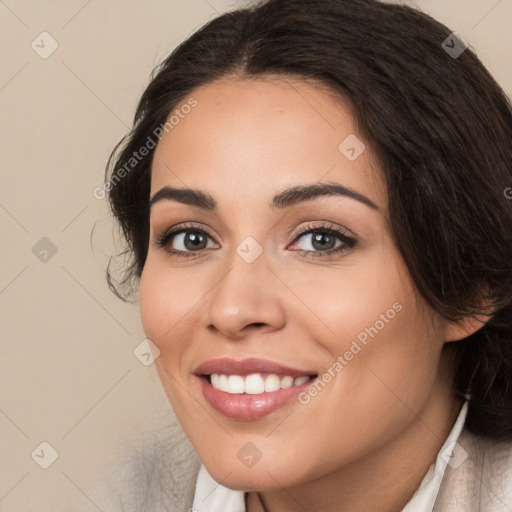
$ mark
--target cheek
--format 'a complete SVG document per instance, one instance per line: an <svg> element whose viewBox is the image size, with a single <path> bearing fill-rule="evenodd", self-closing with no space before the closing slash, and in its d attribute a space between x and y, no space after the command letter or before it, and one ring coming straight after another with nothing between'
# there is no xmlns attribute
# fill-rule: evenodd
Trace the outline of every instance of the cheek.
<svg viewBox="0 0 512 512"><path fill-rule="evenodd" d="M298 431L315 433L318 438L316 449L306 455L316 462L317 471L332 470L341 459L349 461L372 449L382 445L411 423L427 402L435 384L440 351L439 334L430 324L429 314L424 309L416 294L410 292L407 286L396 286L397 277L390 273L378 283L383 287L373 287L373 294L355 289L350 300L344 295L335 306L326 301L325 305L336 319L330 325L335 334L316 338L328 352L321 377L326 383L308 396L303 396L304 413L293 418ZM317 459L317 453L334 455Z"/></svg>
<svg viewBox="0 0 512 512"><path fill-rule="evenodd" d="M316 315L311 314L294 317L294 321L303 322L303 328L314 333L314 338L326 348L333 358L350 349L352 341L357 340L362 347L369 346L372 339L388 338L390 344L394 340L400 340L402 330L409 327L414 328L420 314L415 299L415 291L410 276L395 250L391 247L384 247L379 250L368 251L358 258L357 264L346 268L334 269L328 267L315 271L314 279L309 276L303 280L296 280L296 294L307 299Z"/></svg>
<svg viewBox="0 0 512 512"><path fill-rule="evenodd" d="M427 398L435 381L442 341L441 333L435 322L435 317L418 294L404 265L394 252L390 251L372 262L368 261L356 271L348 272L338 281L320 279L322 293L316 293L313 302L322 322L310 315L299 319L303 330L310 333L317 344L327 351L327 357L322 359L327 382L331 382L320 392L334 402L340 402L340 423L344 422L347 414L363 422L368 410L372 410L381 415L383 425L387 415L403 406L397 396L411 407L419 407ZM316 414L325 421L329 420L318 399ZM349 400L356 395L358 400Z"/></svg>
<svg viewBox="0 0 512 512"><path fill-rule="evenodd" d="M139 291L139 302L141 318L145 334L153 342L162 350L160 345L161 331L167 322L166 318L168 314L172 309L167 308L166 303L170 297L164 297L163 292L165 288L162 282L158 278L158 271L152 263L152 257L148 255L140 280Z"/></svg>
<svg viewBox="0 0 512 512"><path fill-rule="evenodd" d="M202 291L201 280L183 269L170 270L160 258L155 256L149 252L140 280L139 295L140 313L145 335L160 348L162 359L172 365L186 344L181 338L183 332L191 332L189 325L196 309ZM170 354L174 355L173 360L169 359Z"/></svg>
<svg viewBox="0 0 512 512"><path fill-rule="evenodd" d="M187 418L186 405L190 405L188 393L184 391L184 381L187 387L195 383L196 378L186 373L187 369L182 367L182 362L187 352L189 340L188 339L198 321L194 316L199 300L201 280L196 279L183 269L169 269L159 256L155 257L150 251L141 276L139 290L139 301L142 324L146 337L152 341L160 350L160 354L154 363L159 375L164 390L173 409L179 418ZM189 429L190 425L184 424L185 430Z"/></svg>

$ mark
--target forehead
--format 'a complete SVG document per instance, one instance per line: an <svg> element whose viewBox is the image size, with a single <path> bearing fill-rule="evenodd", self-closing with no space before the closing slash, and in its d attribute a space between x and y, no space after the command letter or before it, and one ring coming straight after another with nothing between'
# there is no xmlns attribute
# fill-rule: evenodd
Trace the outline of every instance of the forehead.
<svg viewBox="0 0 512 512"><path fill-rule="evenodd" d="M386 197L382 177L370 150L358 132L348 104L338 98L325 86L288 77L268 77L255 79L228 78L197 88L172 111L173 121L164 132L155 152L152 169L151 195L165 186L187 187L205 190L222 202L222 198L244 198L248 201L272 197L275 192L290 186L318 182L335 182L364 194L380 207L385 209ZM182 107L192 99L195 105L192 109Z"/></svg>

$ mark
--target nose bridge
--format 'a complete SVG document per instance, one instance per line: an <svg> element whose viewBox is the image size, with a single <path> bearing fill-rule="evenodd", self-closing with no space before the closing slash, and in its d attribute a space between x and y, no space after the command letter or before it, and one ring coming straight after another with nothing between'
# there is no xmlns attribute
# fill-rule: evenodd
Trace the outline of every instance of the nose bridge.
<svg viewBox="0 0 512 512"><path fill-rule="evenodd" d="M226 270L211 291L205 310L205 325L215 328L230 337L239 337L244 327L253 324L264 324L273 328L279 328L284 321L284 315L277 285L270 282L275 278L269 267L269 260L261 245L252 237L246 237L234 250L231 256L226 262Z"/></svg>

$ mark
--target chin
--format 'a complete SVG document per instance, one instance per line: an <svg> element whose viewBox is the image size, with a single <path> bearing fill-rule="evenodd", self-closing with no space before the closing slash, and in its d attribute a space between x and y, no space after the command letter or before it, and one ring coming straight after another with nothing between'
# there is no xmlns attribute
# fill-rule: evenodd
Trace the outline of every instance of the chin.
<svg viewBox="0 0 512 512"><path fill-rule="evenodd" d="M293 473L293 467L279 466L268 461L263 465L263 461L259 461L255 466L246 468L241 464L236 466L232 465L226 467L215 464L211 466L204 464L210 475L224 486L236 491L260 491L264 492L273 491L294 486L299 485L308 479L306 474L297 475Z"/></svg>

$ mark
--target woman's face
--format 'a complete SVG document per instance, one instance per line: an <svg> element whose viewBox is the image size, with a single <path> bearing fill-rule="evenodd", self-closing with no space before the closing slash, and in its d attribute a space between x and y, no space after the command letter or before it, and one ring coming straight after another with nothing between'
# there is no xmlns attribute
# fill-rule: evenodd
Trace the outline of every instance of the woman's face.
<svg viewBox="0 0 512 512"><path fill-rule="evenodd" d="M285 487L320 478L378 449L416 423L440 391L438 371L446 324L422 301L391 238L387 220L387 194L380 173L347 108L318 86L292 79L243 81L234 77L197 89L192 95L198 104L183 110L156 147L152 170L151 197L158 194L151 208L149 249L140 284L140 305L145 335L161 350L155 362L165 391L179 420L211 476L232 489L261 490ZM338 186L319 195L284 192L294 187L317 187L328 184ZM157 193L163 189L192 189L212 198L204 204L191 194ZM171 229L181 232L165 239L165 248L157 245L157 238ZM265 360L271 367L262 363L235 365L249 359ZM311 375L318 378L304 382L294 378Z"/></svg>

